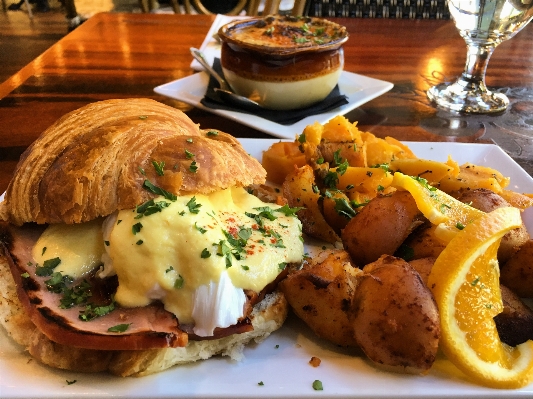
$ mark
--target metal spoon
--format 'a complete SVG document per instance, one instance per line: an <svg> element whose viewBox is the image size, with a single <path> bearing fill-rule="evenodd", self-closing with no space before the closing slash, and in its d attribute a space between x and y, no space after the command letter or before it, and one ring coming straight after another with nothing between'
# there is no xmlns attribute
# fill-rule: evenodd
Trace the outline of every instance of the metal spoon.
<svg viewBox="0 0 533 399"><path fill-rule="evenodd" d="M205 55L200 50L191 47L190 51L192 55L206 70L210 74L216 79L219 84L220 88L214 88L214 91L218 94L222 101L232 104L239 107L253 112L254 111L263 110L263 107L256 102L246 97L237 94L232 91L229 85L211 66L205 57Z"/></svg>

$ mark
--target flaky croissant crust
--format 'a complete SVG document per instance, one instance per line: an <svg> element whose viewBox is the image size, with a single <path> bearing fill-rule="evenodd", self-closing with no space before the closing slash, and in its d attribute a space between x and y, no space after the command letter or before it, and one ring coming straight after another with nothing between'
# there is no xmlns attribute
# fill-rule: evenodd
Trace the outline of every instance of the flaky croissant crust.
<svg viewBox="0 0 533 399"><path fill-rule="evenodd" d="M90 104L63 116L44 132L22 155L6 193L4 202L0 203L0 219L19 225L27 222L48 223L79 223L111 214L116 210L129 209L157 195L143 187L146 180L158 187L175 194L206 193L235 186L263 183L267 175L259 162L246 153L238 141L227 133L201 130L181 111L149 99L104 100ZM159 170L163 164L163 175Z"/></svg>

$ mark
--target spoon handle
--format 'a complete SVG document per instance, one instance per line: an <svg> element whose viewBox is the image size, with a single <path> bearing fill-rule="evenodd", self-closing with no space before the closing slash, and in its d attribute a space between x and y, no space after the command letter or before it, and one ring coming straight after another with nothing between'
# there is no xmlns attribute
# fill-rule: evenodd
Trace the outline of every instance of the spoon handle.
<svg viewBox="0 0 533 399"><path fill-rule="evenodd" d="M211 66L206 59L203 53L199 50L195 48L191 47L190 51L193 57L216 79L219 84L220 88L223 90L231 91L231 89L227 83Z"/></svg>

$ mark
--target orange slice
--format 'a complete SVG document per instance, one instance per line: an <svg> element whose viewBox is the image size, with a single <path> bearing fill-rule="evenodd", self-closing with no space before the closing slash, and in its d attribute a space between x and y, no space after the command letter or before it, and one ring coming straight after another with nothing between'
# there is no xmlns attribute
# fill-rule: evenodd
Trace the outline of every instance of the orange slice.
<svg viewBox="0 0 533 399"><path fill-rule="evenodd" d="M399 172L395 172L391 186L409 191L414 198L418 208L430 222L436 225L435 235L444 242L448 242L461 230L467 225L485 213L459 201L440 190L428 184L426 179L405 175Z"/></svg>
<svg viewBox="0 0 533 399"><path fill-rule="evenodd" d="M493 317L502 311L503 306L499 286L499 270L496 256L501 236L522 224L519 209L507 207L482 215L469 224L451 240L435 262L428 280L428 285L433 293L439 309L441 322L441 348L448 358L460 369L478 383L495 388L518 388L526 385L533 381L533 340L513 348L500 341Z"/></svg>

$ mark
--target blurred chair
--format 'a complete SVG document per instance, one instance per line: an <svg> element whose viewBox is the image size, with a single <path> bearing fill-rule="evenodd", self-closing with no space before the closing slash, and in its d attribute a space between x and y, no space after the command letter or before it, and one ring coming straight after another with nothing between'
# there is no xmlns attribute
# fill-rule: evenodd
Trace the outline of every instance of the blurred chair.
<svg viewBox="0 0 533 399"><path fill-rule="evenodd" d="M302 15L322 17L344 17L367 18L387 18L430 19L450 19L450 14L447 5L447 0L306 0L295 0L299 3L305 3L302 9Z"/></svg>
<svg viewBox="0 0 533 399"><path fill-rule="evenodd" d="M194 12L201 14L216 14L237 15L244 11L248 15L259 15L259 8L262 0L228 0L224 1L216 0L181 0L181 8L178 0L170 0L171 5L175 13L182 14L182 7L185 14L190 14ZM276 14L279 10L281 0L265 0L263 9L261 15ZM139 0L140 5L143 12L149 12L156 7L156 0ZM294 15L301 15L306 1L299 0L295 0L295 6L298 2L300 12L297 14L290 12Z"/></svg>

